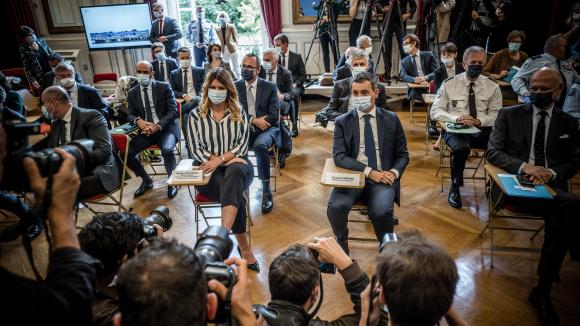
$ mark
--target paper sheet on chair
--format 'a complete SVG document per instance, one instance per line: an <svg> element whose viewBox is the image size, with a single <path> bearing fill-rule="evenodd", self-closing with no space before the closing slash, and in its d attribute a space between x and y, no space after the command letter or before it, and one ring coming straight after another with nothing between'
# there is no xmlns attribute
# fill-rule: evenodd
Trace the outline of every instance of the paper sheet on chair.
<svg viewBox="0 0 580 326"><path fill-rule="evenodd" d="M326 183L331 185L342 186L351 186L355 187L359 186L360 182L360 178L359 174L347 173L333 172L329 172L326 176Z"/></svg>
<svg viewBox="0 0 580 326"><path fill-rule="evenodd" d="M200 168L193 165L193 159L186 159L181 161L180 161L178 165L172 175L173 179L177 181L177 180L182 181L201 181L203 178L203 171L198 169Z"/></svg>

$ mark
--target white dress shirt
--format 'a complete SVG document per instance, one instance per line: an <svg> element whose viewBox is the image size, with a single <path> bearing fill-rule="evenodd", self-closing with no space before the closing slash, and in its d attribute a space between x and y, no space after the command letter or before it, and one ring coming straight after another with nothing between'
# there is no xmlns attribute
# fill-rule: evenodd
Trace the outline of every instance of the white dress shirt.
<svg viewBox="0 0 580 326"><path fill-rule="evenodd" d="M420 50L417 50L416 54L412 57L416 64L417 69L418 77L420 77L424 76L424 74L421 63L420 56Z"/></svg>
<svg viewBox="0 0 580 326"><path fill-rule="evenodd" d="M447 76L450 77L455 76L455 63L451 63L453 64L449 67L450 66L445 66L446 72L447 72Z"/></svg>
<svg viewBox="0 0 580 326"><path fill-rule="evenodd" d="M469 107L469 91L471 80L469 80L464 72L444 81L438 91L431 109L430 114L431 119L437 121L456 122L459 117L470 114ZM487 77L480 75L474 82L474 89L476 100L477 119L481 121L481 127L492 127L495 122L498 112L502 106L502 97L500 89L497 83Z"/></svg>
<svg viewBox="0 0 580 326"><path fill-rule="evenodd" d="M77 83L75 82L73 87L67 90L66 90L70 97L73 105L76 107L78 107L78 90Z"/></svg>
<svg viewBox="0 0 580 326"><path fill-rule="evenodd" d="M245 84L246 86L246 95L248 95L248 93L247 92L250 91L249 87L252 86L251 90L254 100L254 106L250 107L249 103L248 106L248 113L252 118L256 116L256 110L255 106L257 89L257 84L258 78L256 78L253 83L249 84L251 83L246 82Z"/></svg>
<svg viewBox="0 0 580 326"><path fill-rule="evenodd" d="M357 115L359 119L359 152L357 158L358 161L368 166L368 159L365 153L365 137L364 133L365 127L365 115L371 115L370 122L374 140L377 166L377 170L380 171L382 170L380 155L380 149L379 145L377 124L376 113L376 107L373 107L370 111L366 113L362 113L359 111L357 111ZM371 167L367 166L364 170L364 174L368 177L372 169ZM395 169L389 170L394 173L398 180L399 172Z"/></svg>
<svg viewBox="0 0 580 326"><path fill-rule="evenodd" d="M158 124L159 120L156 113L155 106L152 93L153 93L152 87L152 83L151 83L146 87L141 86L143 85L139 85L140 89L139 88L141 97L144 113L147 114L147 111L145 103L145 98L143 94L143 89L146 88L148 96L152 114L152 119L153 123ZM148 120L144 118L146 117L142 117L143 119L147 121Z"/></svg>
<svg viewBox="0 0 580 326"><path fill-rule="evenodd" d="M532 134L530 150L529 159L527 164L531 165L535 165L535 153L534 149L537 126L541 118L540 112L543 111L535 106L533 106L533 117ZM545 110L547 114L545 118L545 123L544 146L545 167L553 174L552 178L556 177L556 173L553 169L549 168L547 164L546 149L550 123L553 110L554 106L553 104L549 109ZM522 163L519 169L518 173L521 174L523 168L526 163Z"/></svg>
<svg viewBox="0 0 580 326"><path fill-rule="evenodd" d="M186 77L187 79L187 83L188 87L187 90L184 90L184 93L188 94L190 97L194 97L197 95L195 90L195 86L193 80L192 71L192 67L191 67L187 69ZM180 68L182 69L182 77L183 79L183 74L185 74L184 68Z"/></svg>
<svg viewBox="0 0 580 326"><path fill-rule="evenodd" d="M289 54L289 50L285 53L281 53L280 55L278 64L279 64L283 66L284 68L288 69ZM282 57L285 56L284 63L284 65L282 65L282 61Z"/></svg>

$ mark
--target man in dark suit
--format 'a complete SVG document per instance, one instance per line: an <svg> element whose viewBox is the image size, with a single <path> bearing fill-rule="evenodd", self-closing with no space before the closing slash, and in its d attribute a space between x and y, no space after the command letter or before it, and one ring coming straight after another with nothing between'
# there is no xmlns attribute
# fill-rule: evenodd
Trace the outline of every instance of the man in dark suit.
<svg viewBox="0 0 580 326"><path fill-rule="evenodd" d="M191 157L191 151L189 147L187 127L187 123L189 114L194 108L198 107L201 97L201 92L205 77L205 69L192 66L192 61L191 50L187 47L181 47L178 51L178 57L181 67L171 72L170 84L176 98L185 100L181 104L181 113L182 117L181 126L186 142L186 147L189 157Z"/></svg>
<svg viewBox="0 0 580 326"><path fill-rule="evenodd" d="M294 99L294 106L291 112L291 118L293 125L297 125L297 120L299 109L299 98L304 92L303 84L306 82L307 78L305 65L300 54L293 52L288 49L289 40L286 34L279 34L274 39L274 44L280 51L280 56L278 60L279 64L290 71L292 74L293 86L293 92L297 95Z"/></svg>
<svg viewBox="0 0 580 326"><path fill-rule="evenodd" d="M139 127L141 133L132 139L129 146L128 165L138 177L142 178L142 183L134 194L134 198L140 197L147 191L153 189L153 182L142 166L137 155L151 145L156 145L160 148L167 174L170 175L177 165L173 152L174 147L179 140L180 134L177 118L177 110L176 101L170 86L163 82L153 81L153 72L151 64L146 61L139 61L136 66L136 70L139 87L135 87L129 91L127 114L128 120ZM177 194L177 187L168 186L168 198L174 198Z"/></svg>
<svg viewBox="0 0 580 326"><path fill-rule="evenodd" d="M276 84L277 88L277 95L280 102L280 111L283 116L288 115L294 107L294 100L297 95L293 92L292 83L292 76L290 71L278 64L278 60L279 54L277 49L273 48L264 51L262 57L262 68L259 73L258 77L267 80ZM292 130L289 134L287 133L288 129L281 125L280 129L282 145L279 149L279 159L280 167L284 168L286 158L290 155L292 148L292 137L296 137L298 134L298 130L297 125L292 124Z"/></svg>
<svg viewBox="0 0 580 326"><path fill-rule="evenodd" d="M45 89L51 86L60 86L58 77L55 75L56 67L59 63L64 62L64 60L60 54L55 52L48 56L48 61L51 68L51 71L45 73L43 76L41 85L43 89ZM79 84L84 84L82 77L77 70L74 75L75 81Z"/></svg>
<svg viewBox="0 0 580 326"><path fill-rule="evenodd" d="M375 71L374 63L371 56L373 48L372 47L372 39L367 35L360 35L356 40L356 47L351 47L347 48L337 63L336 69L333 73L333 80L338 81L347 78L352 77L352 74L350 70L349 61L352 51L356 50L357 48L364 51L369 55L369 59L368 72L374 73Z"/></svg>
<svg viewBox="0 0 580 326"><path fill-rule="evenodd" d="M400 57L401 59L405 57L407 52L404 50L403 39L403 35L405 32L407 23L413 16L417 9L417 4L415 0L401 0L397 1L393 1L394 7L392 8L389 23L386 29L388 32L385 39L386 53L385 60L390 63L392 60L392 44L393 32L395 35L399 50ZM383 10L387 11L391 2L384 0L379 2L384 6ZM390 67L386 67L385 75L390 77L391 75ZM388 19L388 15L384 15L384 19Z"/></svg>
<svg viewBox="0 0 580 326"><path fill-rule="evenodd" d="M280 130L279 126L280 122L279 117L280 108L276 85L270 82L257 77L261 66L259 57L251 53L247 53L242 60L242 75L243 79L234 82L238 93L239 102L248 115L251 123L250 142L256 157L258 174L263 186L263 195L261 208L263 213L269 213L273 207L273 201L270 186L270 159L269 148L275 144L279 147L281 146Z"/></svg>
<svg viewBox="0 0 580 326"><path fill-rule="evenodd" d="M154 58L156 58L152 63L153 68L154 72L155 80L164 82L169 83L170 79L170 75L172 71L179 68L177 62L174 58L168 57L165 51L165 46L160 42L156 42L151 45L151 49L153 53Z"/></svg>
<svg viewBox="0 0 580 326"><path fill-rule="evenodd" d="M545 223L545 237L537 272L540 283L530 292L529 300L536 310L542 325L559 325L559 320L550 298L551 283L559 281L559 270L569 249L572 256L579 248L579 241L576 233L580 226L578 215L580 208L580 199L569 193L567 183L576 173L578 168L578 157L576 150L578 143L578 133L576 120L555 106L563 87L563 81L558 71L552 68L545 67L532 74L530 86L531 96L531 103L504 108L499 113L489 140L487 155L488 162L512 174L524 175L537 184L547 184L555 190L556 195L552 201L537 201L518 198L508 200L535 213L544 215Z"/></svg>
<svg viewBox="0 0 580 326"><path fill-rule="evenodd" d="M400 74L404 82L425 85L429 85L429 83L433 78L434 71L437 69L438 64L436 59L431 51L419 51L420 40L415 34L408 34L403 39L403 45L409 55L402 59L401 62ZM423 103L422 94L428 93L428 89L413 89L409 88L407 99L410 100L414 99Z"/></svg>
<svg viewBox="0 0 580 326"><path fill-rule="evenodd" d="M338 81L334 84L331 98L327 106L320 111L327 119L327 120L334 121L336 117L348 112L349 108L352 108L351 91L352 77ZM364 51L357 49L352 52L349 67L352 74L356 75L363 72L368 72L369 57L367 53ZM379 91L376 101L376 105L384 109L387 109L387 102L386 92L384 86L378 83L377 88ZM374 74L368 73L375 78Z"/></svg>
<svg viewBox="0 0 580 326"><path fill-rule="evenodd" d="M168 56L175 58L177 57L177 50L179 46L179 41L182 37L182 32L176 19L165 16L164 5L158 2L152 5L153 14L156 19L152 23L149 38L151 43L160 42L164 44Z"/></svg>
<svg viewBox="0 0 580 326"><path fill-rule="evenodd" d="M372 223L377 238L380 242L384 235L394 231L393 202L400 203L400 179L409 161L405 135L401 123L396 114L383 109L375 105L379 92L374 76L367 72L361 72L352 79L352 92L353 104L356 109L337 118L335 124L333 147L333 155L335 166L364 173L366 177L365 189L339 188L333 189L328 202L327 215L337 241L348 254L348 214L354 204L361 199L368 205L368 214Z"/></svg>
<svg viewBox="0 0 580 326"><path fill-rule="evenodd" d="M83 139L90 139L94 141L94 146L91 155L92 164L95 168L86 175L82 175L78 196L81 199L108 193L119 187L120 183L120 175L113 154L112 141L107 128L107 124L103 116L94 110L81 108L74 106L65 89L57 86L50 86L43 93L41 97L42 102L47 112L52 118L52 126L50 135L35 146L52 148L62 146L72 141Z"/></svg>

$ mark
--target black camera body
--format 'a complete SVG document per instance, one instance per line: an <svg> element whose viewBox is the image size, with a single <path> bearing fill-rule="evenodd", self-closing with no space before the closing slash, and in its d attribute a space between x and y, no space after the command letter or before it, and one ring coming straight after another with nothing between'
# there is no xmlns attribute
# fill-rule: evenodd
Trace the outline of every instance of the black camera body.
<svg viewBox="0 0 580 326"><path fill-rule="evenodd" d="M315 113L315 123L319 123L321 127L326 128L328 124L328 118L325 112L321 111Z"/></svg>
<svg viewBox="0 0 580 326"><path fill-rule="evenodd" d="M155 227L152 225L158 225L162 228L164 232L168 231L172 226L172 220L169 214L169 210L167 206L160 206L150 212L150 215L143 220L143 224L145 236L146 239L151 239L157 237L157 233Z"/></svg>
<svg viewBox="0 0 580 326"><path fill-rule="evenodd" d="M195 246L194 251L204 266L204 271L207 281L214 280L218 281L223 284L226 288L230 289L236 284L236 276L235 271L229 266L222 262L229 257L233 247L233 243L229 236L229 231L225 228L221 226L210 226L201 234ZM229 310L224 302L220 299L217 312L215 318L209 322L218 324L227 322L230 318Z"/></svg>

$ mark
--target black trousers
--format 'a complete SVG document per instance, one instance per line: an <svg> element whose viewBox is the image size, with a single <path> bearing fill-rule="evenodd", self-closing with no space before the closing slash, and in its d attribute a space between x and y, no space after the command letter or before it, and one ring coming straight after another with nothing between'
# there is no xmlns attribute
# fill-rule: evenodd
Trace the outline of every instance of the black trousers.
<svg viewBox="0 0 580 326"><path fill-rule="evenodd" d="M237 234L246 232L246 199L244 199L243 194L251 185L254 176L252 163L245 157L247 164L239 163L233 163L227 166L220 166L214 171L207 185L195 187L199 192L211 198L219 201L222 207L235 205L238 209L232 229L232 233Z"/></svg>
<svg viewBox="0 0 580 326"><path fill-rule="evenodd" d="M352 47L356 47L356 39L358 38L362 25L362 20L357 19L353 19L351 24L349 28L349 45ZM371 22L372 21L368 20L363 33L365 35L370 36L370 30Z"/></svg>
<svg viewBox="0 0 580 326"><path fill-rule="evenodd" d="M480 127L481 132L474 134L462 134L447 132L443 133L443 139L449 147L451 151L451 157L450 161L451 165L451 178L453 183L458 186L463 186L463 173L471 148L487 149L487 145L492 129L491 127Z"/></svg>
<svg viewBox="0 0 580 326"><path fill-rule="evenodd" d="M160 148L167 174L170 175L176 166L176 162L173 150L177 142L176 136L166 130L165 131L161 131L149 136L142 134L135 136L131 141L129 146L128 161L127 165L136 175L146 181L151 182L151 178L147 173L137 157L137 155L151 145L156 145Z"/></svg>
<svg viewBox="0 0 580 326"><path fill-rule="evenodd" d="M387 28L387 34L385 38L386 58L389 67L385 67L387 76L391 76L392 49L392 44L393 34L394 32L396 38L399 50L401 61L406 55L402 47L403 39L403 25L398 22L391 22ZM376 64L379 65L378 61Z"/></svg>
<svg viewBox="0 0 580 326"><path fill-rule="evenodd" d="M378 240L381 241L386 233L392 233L395 225L393 214L394 210L395 188L385 184L373 182L367 178L365 189L334 188L330 196L327 209L327 217L331 225L333 232L336 237L338 242L345 242L348 238L348 215L354 204L361 199L368 207L368 215L372 223L375 234Z"/></svg>
<svg viewBox="0 0 580 326"><path fill-rule="evenodd" d="M326 32L319 36L320 46L321 44L322 52L324 66L327 73L331 72L329 52L329 46L331 49L333 54L333 58L334 66L335 67L338 61L338 52L336 47L336 43L332 40L329 33Z"/></svg>

